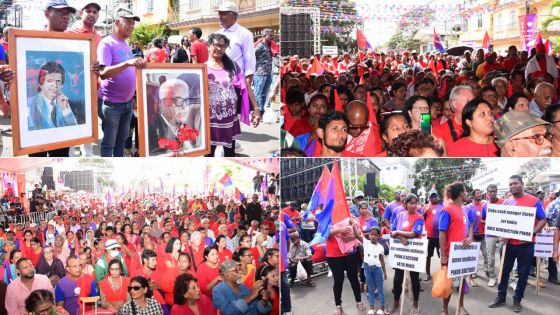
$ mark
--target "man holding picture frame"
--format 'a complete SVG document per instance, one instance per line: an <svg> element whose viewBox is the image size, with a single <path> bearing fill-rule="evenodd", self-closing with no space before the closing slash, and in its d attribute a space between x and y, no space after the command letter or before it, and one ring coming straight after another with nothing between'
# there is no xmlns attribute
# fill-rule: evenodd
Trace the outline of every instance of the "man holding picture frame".
<svg viewBox="0 0 560 315"><path fill-rule="evenodd" d="M140 18L136 16L129 10L125 8L118 8L116 15L113 34L103 38L98 47L97 52L101 67L100 76L102 80L99 87L98 96L98 114L102 121L103 138L101 142L101 157L124 157L125 142L128 136L133 110L134 95L136 91L136 75L135 68L146 68L146 63L144 59L134 57L130 46L126 43L126 39L130 37L134 29L135 22L139 22Z"/></svg>

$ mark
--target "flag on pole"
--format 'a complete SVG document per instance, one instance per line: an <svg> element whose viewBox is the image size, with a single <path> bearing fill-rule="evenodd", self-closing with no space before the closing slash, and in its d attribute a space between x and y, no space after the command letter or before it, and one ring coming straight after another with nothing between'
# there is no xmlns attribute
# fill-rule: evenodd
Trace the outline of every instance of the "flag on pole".
<svg viewBox="0 0 560 315"><path fill-rule="evenodd" d="M245 198L244 194L240 192L240 191L236 186L235 191L235 198L240 201L243 201Z"/></svg>
<svg viewBox="0 0 560 315"><path fill-rule="evenodd" d="M322 173L316 185L310 200L307 208L303 216L305 221L310 212L314 214L321 204L325 205L327 195L327 191L330 179L331 178L331 174L326 164L323 169Z"/></svg>
<svg viewBox="0 0 560 315"><path fill-rule="evenodd" d="M311 241L310 245L325 241L329 236L332 225L336 224L349 217L350 217L349 207L348 206L340 172L336 159L331 172L331 177L328 185L326 197L326 203L323 210L315 215L318 222L317 232L315 238Z"/></svg>
<svg viewBox="0 0 560 315"><path fill-rule="evenodd" d="M162 179L161 177L159 178L160 182L160 189L162 193L164 190L164 184Z"/></svg>
<svg viewBox="0 0 560 315"><path fill-rule="evenodd" d="M485 33L482 44L482 48L487 52L489 52L491 50L490 47L490 41L488 32L485 32Z"/></svg>
<svg viewBox="0 0 560 315"><path fill-rule="evenodd" d="M364 50L367 48L373 49L372 47L367 40L367 39L361 30L357 28L356 31L357 42L358 48Z"/></svg>
<svg viewBox="0 0 560 315"><path fill-rule="evenodd" d="M552 43L549 39L549 37L548 36L545 42L545 44L546 54L549 55L553 53L553 48Z"/></svg>
<svg viewBox="0 0 560 315"><path fill-rule="evenodd" d="M313 58L313 62L311 67L307 72L306 76L309 78L312 74L316 74L318 76L323 74L324 72L324 70L321 64L317 58Z"/></svg>
<svg viewBox="0 0 560 315"><path fill-rule="evenodd" d="M334 89L335 108L336 111L338 111L342 112L343 110L342 106L337 89L336 90L336 86Z"/></svg>
<svg viewBox="0 0 560 315"><path fill-rule="evenodd" d="M107 190L106 196L105 197L108 204L111 204L112 202L112 196L110 190Z"/></svg>
<svg viewBox="0 0 560 315"><path fill-rule="evenodd" d="M229 175L226 173L220 180L219 182L226 188L232 185L233 184L231 179Z"/></svg>
<svg viewBox="0 0 560 315"><path fill-rule="evenodd" d="M434 47L438 52L445 53L446 51L441 42L440 39L435 30L435 28L433 28L433 33L434 41L433 45Z"/></svg>

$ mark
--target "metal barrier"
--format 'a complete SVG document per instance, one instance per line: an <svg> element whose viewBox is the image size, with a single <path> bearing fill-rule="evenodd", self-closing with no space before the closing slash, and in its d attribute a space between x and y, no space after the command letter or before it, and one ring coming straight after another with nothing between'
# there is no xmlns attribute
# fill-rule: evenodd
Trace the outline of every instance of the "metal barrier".
<svg viewBox="0 0 560 315"><path fill-rule="evenodd" d="M15 223L23 223L21 224L34 223L39 224L39 222L44 220L47 221L53 219L56 214L56 211L53 211L49 212L33 212L28 214L20 215L15 217Z"/></svg>

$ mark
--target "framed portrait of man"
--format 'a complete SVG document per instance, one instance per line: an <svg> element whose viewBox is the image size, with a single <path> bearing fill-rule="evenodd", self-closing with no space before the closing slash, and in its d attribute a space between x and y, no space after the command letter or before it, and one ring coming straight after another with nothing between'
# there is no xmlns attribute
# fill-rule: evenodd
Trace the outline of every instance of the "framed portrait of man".
<svg viewBox="0 0 560 315"><path fill-rule="evenodd" d="M9 62L17 74L17 79L12 82L10 88L10 98L12 117L14 156L40 152L98 141L97 110L97 78L90 68L96 59L94 35L22 30L14 29L9 32L9 43L10 47Z"/></svg>
<svg viewBox="0 0 560 315"><path fill-rule="evenodd" d="M198 64L148 64L146 68L137 71L137 90L139 145L140 156L202 156L210 153L210 126L207 72L206 65Z"/></svg>

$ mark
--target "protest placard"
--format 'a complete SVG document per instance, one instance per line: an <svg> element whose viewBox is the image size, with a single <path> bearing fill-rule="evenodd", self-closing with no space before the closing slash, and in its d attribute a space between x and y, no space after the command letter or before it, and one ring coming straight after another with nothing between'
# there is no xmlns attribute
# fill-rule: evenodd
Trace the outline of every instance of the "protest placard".
<svg viewBox="0 0 560 315"><path fill-rule="evenodd" d="M536 212L536 207L527 207L506 205L488 204L487 209L485 234L511 239L515 239L523 241L532 241L533 231Z"/></svg>
<svg viewBox="0 0 560 315"><path fill-rule="evenodd" d="M418 272L425 272L427 254L428 240L426 239L409 239L407 245L403 245L399 239L391 238L390 240L389 261L389 265L394 268Z"/></svg>
<svg viewBox="0 0 560 315"><path fill-rule="evenodd" d="M549 231L542 230L541 232L536 235L536 240L534 250L534 257L552 257L553 247L554 230L550 229Z"/></svg>
<svg viewBox="0 0 560 315"><path fill-rule="evenodd" d="M447 276L450 278L453 278L462 276L472 274L477 272L478 264L479 251L480 247L480 242L473 243L468 246L463 246L461 242L452 242L450 245L450 252L448 260L448 272Z"/></svg>
<svg viewBox="0 0 560 315"><path fill-rule="evenodd" d="M336 56L338 55L338 47L336 46L322 46L322 51L323 55L327 55Z"/></svg>

